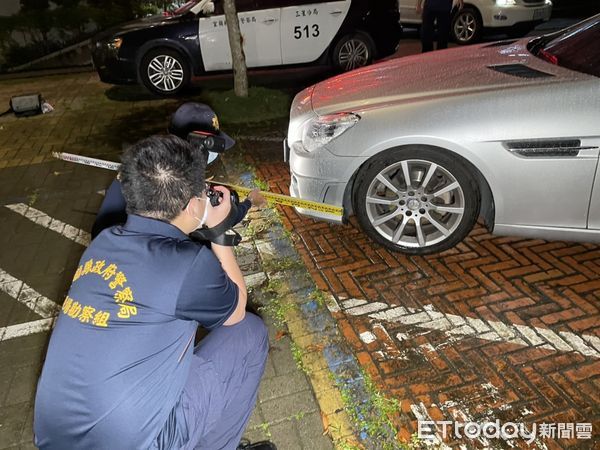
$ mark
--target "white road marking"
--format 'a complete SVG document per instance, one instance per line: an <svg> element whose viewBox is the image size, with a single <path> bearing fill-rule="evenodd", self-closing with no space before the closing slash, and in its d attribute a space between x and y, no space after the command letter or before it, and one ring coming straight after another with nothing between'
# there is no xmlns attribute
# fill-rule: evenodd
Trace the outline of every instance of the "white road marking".
<svg viewBox="0 0 600 450"><path fill-rule="evenodd" d="M12 325L0 328L0 342L19 337L50 330L60 310L61 306L36 291L28 285L0 268L0 290L41 316L42 319L25 323ZM89 245L91 238L90 233L51 217L41 211L22 203L5 205L4 206L12 211L43 227L55 232L83 246Z"/></svg>
<svg viewBox="0 0 600 450"><path fill-rule="evenodd" d="M371 343L377 340L377 337L372 333L368 331L365 332L361 333L360 334L359 338L360 336L361 341L367 344Z"/></svg>
<svg viewBox="0 0 600 450"><path fill-rule="evenodd" d="M60 306L36 291L25 283L15 278L0 268L0 289L13 298L24 305L43 318L51 318L57 315L60 309Z"/></svg>
<svg viewBox="0 0 600 450"><path fill-rule="evenodd" d="M45 228L47 228L75 242L84 246L88 246L91 240L91 236L90 233L56 219L54 219L41 211L22 203L5 205L5 207L19 214L33 222Z"/></svg>
<svg viewBox="0 0 600 450"><path fill-rule="evenodd" d="M45 318L34 321L9 326L0 328L0 342L12 339L50 330L53 326L56 319L54 318Z"/></svg>
<svg viewBox="0 0 600 450"><path fill-rule="evenodd" d="M453 341L471 337L492 341L510 343L525 346L533 346L544 349L565 352L573 351L589 357L600 358L600 338L592 335L579 335L575 333L563 331L555 332L550 329L478 319L474 318L442 313L434 309L432 305L427 305L423 308L391 307L383 302L373 302L369 303L358 299L350 299L342 302L342 312L354 316L365 315L380 322L389 322L418 327L424 329L442 331L452 336Z"/></svg>
<svg viewBox="0 0 600 450"><path fill-rule="evenodd" d="M0 268L0 290L24 305L43 318L38 320L4 327L0 327L0 342L45 331L50 330L61 307L56 303L36 291L25 283L9 274Z"/></svg>

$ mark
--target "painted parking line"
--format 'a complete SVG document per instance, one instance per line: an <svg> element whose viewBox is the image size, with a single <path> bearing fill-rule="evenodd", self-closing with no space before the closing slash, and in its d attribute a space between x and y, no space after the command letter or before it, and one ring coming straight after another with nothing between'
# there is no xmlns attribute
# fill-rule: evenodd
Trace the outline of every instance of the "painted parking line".
<svg viewBox="0 0 600 450"><path fill-rule="evenodd" d="M0 327L0 342L50 330L60 309L60 305L39 293L24 282L14 277L7 272L0 268L0 290L41 316L42 319L29 322ZM22 203L5 205L3 206L33 222L83 246L87 246L91 240L90 233L51 217L39 210Z"/></svg>
<svg viewBox="0 0 600 450"><path fill-rule="evenodd" d="M46 318L33 321L4 327L0 327L0 342L20 337L22 337L50 330L53 326L56 318Z"/></svg>
<svg viewBox="0 0 600 450"><path fill-rule="evenodd" d="M0 290L30 309L34 312L42 317L42 319L25 323L17 324L4 327L0 327L0 342L7 340L48 330L52 328L55 319L60 309L59 305L36 291L24 282L14 277L0 268Z"/></svg>
<svg viewBox="0 0 600 450"><path fill-rule="evenodd" d="M0 268L0 289L11 297L24 305L43 318L51 318L57 315L60 308L58 304L39 293L22 281L14 277Z"/></svg>
<svg viewBox="0 0 600 450"><path fill-rule="evenodd" d="M442 331L449 335L449 343L470 337L497 342L502 342L563 352L576 352L588 357L600 358L600 338L592 335L580 334L563 331L555 331L551 329L492 321L443 313L434 309L432 305L426 305L422 308L392 307L386 303L378 302L371 302L361 299L349 299L339 303L335 302L330 308L333 312L340 311L352 316L366 316L379 322L399 323L424 329ZM366 332L360 336L364 343L373 342L376 338L375 334ZM401 341L406 339L406 335L400 333L395 337Z"/></svg>
<svg viewBox="0 0 600 450"><path fill-rule="evenodd" d="M63 222L57 219L52 218L43 212L32 207L22 203L14 204L5 205L5 207L21 215L31 221L45 228L47 228L75 242L84 246L90 245L91 237L90 233Z"/></svg>

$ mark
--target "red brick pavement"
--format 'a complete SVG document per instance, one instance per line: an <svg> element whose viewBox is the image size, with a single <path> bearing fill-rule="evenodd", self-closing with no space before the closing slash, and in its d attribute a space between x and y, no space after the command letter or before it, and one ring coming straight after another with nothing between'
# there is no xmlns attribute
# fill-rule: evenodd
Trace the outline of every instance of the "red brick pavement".
<svg viewBox="0 0 600 450"><path fill-rule="evenodd" d="M468 448L501 447L565 449L599 448L600 422L600 339L600 246L493 236L478 225L464 242L442 254L420 257L391 252L367 238L354 222L343 227L301 217L291 208L281 208L285 225L297 235L296 245L318 287L332 294L339 304L348 299L367 300L367 305L375 311L382 308L387 312L397 307L411 308L413 315L403 323L365 313L366 309L342 309L334 313L343 332L361 364L372 374L387 393L400 399L405 413L401 435L405 439L418 430L416 418L425 412L434 420L519 422L540 427L540 423L593 423L592 439L569 438L569 428L553 438L540 438L529 447L521 440L460 441ZM424 311L425 305L453 320L463 317L474 319L469 325L491 324L494 330L486 339L471 331L454 334L420 324L418 313ZM261 178L269 181L271 191L288 194L289 172L285 163L266 163L254 160ZM503 324L522 326L519 340L504 334ZM529 331L536 331L528 340L521 338ZM360 339L361 333L370 333L370 339ZM459 442L446 439L450 446Z"/></svg>

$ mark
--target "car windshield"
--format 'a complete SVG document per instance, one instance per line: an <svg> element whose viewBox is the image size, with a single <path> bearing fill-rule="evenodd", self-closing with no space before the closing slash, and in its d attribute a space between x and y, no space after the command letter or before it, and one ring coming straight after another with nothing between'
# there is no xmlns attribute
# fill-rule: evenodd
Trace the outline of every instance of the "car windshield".
<svg viewBox="0 0 600 450"><path fill-rule="evenodd" d="M600 14L559 32L532 40L528 46L529 50L538 57L556 65L595 76L600 78Z"/></svg>

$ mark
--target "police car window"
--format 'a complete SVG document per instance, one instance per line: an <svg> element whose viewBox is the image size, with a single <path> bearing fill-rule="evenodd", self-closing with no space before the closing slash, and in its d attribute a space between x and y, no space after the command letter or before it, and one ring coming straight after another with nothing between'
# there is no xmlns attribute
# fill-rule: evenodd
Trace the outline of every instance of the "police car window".
<svg viewBox="0 0 600 450"><path fill-rule="evenodd" d="M249 9L252 10L269 9L276 8L280 8L282 3L281 1L273 0L264 0L260 1L250 2L255 4ZM237 5L237 0L236 3Z"/></svg>
<svg viewBox="0 0 600 450"><path fill-rule="evenodd" d="M237 11L239 12L243 12L261 9L264 9L264 7L259 6L259 3L263 3L256 0L236 0L235 2Z"/></svg>
<svg viewBox="0 0 600 450"><path fill-rule="evenodd" d="M209 15L220 15L224 14L223 5L222 0L215 0L212 2L214 6L214 12L211 14Z"/></svg>
<svg viewBox="0 0 600 450"><path fill-rule="evenodd" d="M280 8L294 6L301 6L311 4L327 3L332 0L237 0L235 1L237 12L243 12L254 11L267 9ZM224 14L223 5L222 0L214 0L214 4L215 10L213 14Z"/></svg>
<svg viewBox="0 0 600 450"><path fill-rule="evenodd" d="M235 3L237 12L244 12L263 9L267 8L262 3L270 3L269 1L249 0L235 0ZM214 4L215 10L213 14L224 14L223 4L223 0L214 0Z"/></svg>
<svg viewBox="0 0 600 450"><path fill-rule="evenodd" d="M182 6L175 12L178 14L182 14L187 12L191 12L199 16L210 16L216 14L223 14L221 2L217 2L213 0L190 0Z"/></svg>
<svg viewBox="0 0 600 450"><path fill-rule="evenodd" d="M277 3L277 7L285 7L302 6L312 4L326 3L331 1L333 0L277 0L273 0L273 3Z"/></svg>
<svg viewBox="0 0 600 450"><path fill-rule="evenodd" d="M195 0L190 0L172 11L172 15L182 15L189 11L192 7L196 5L197 1Z"/></svg>

